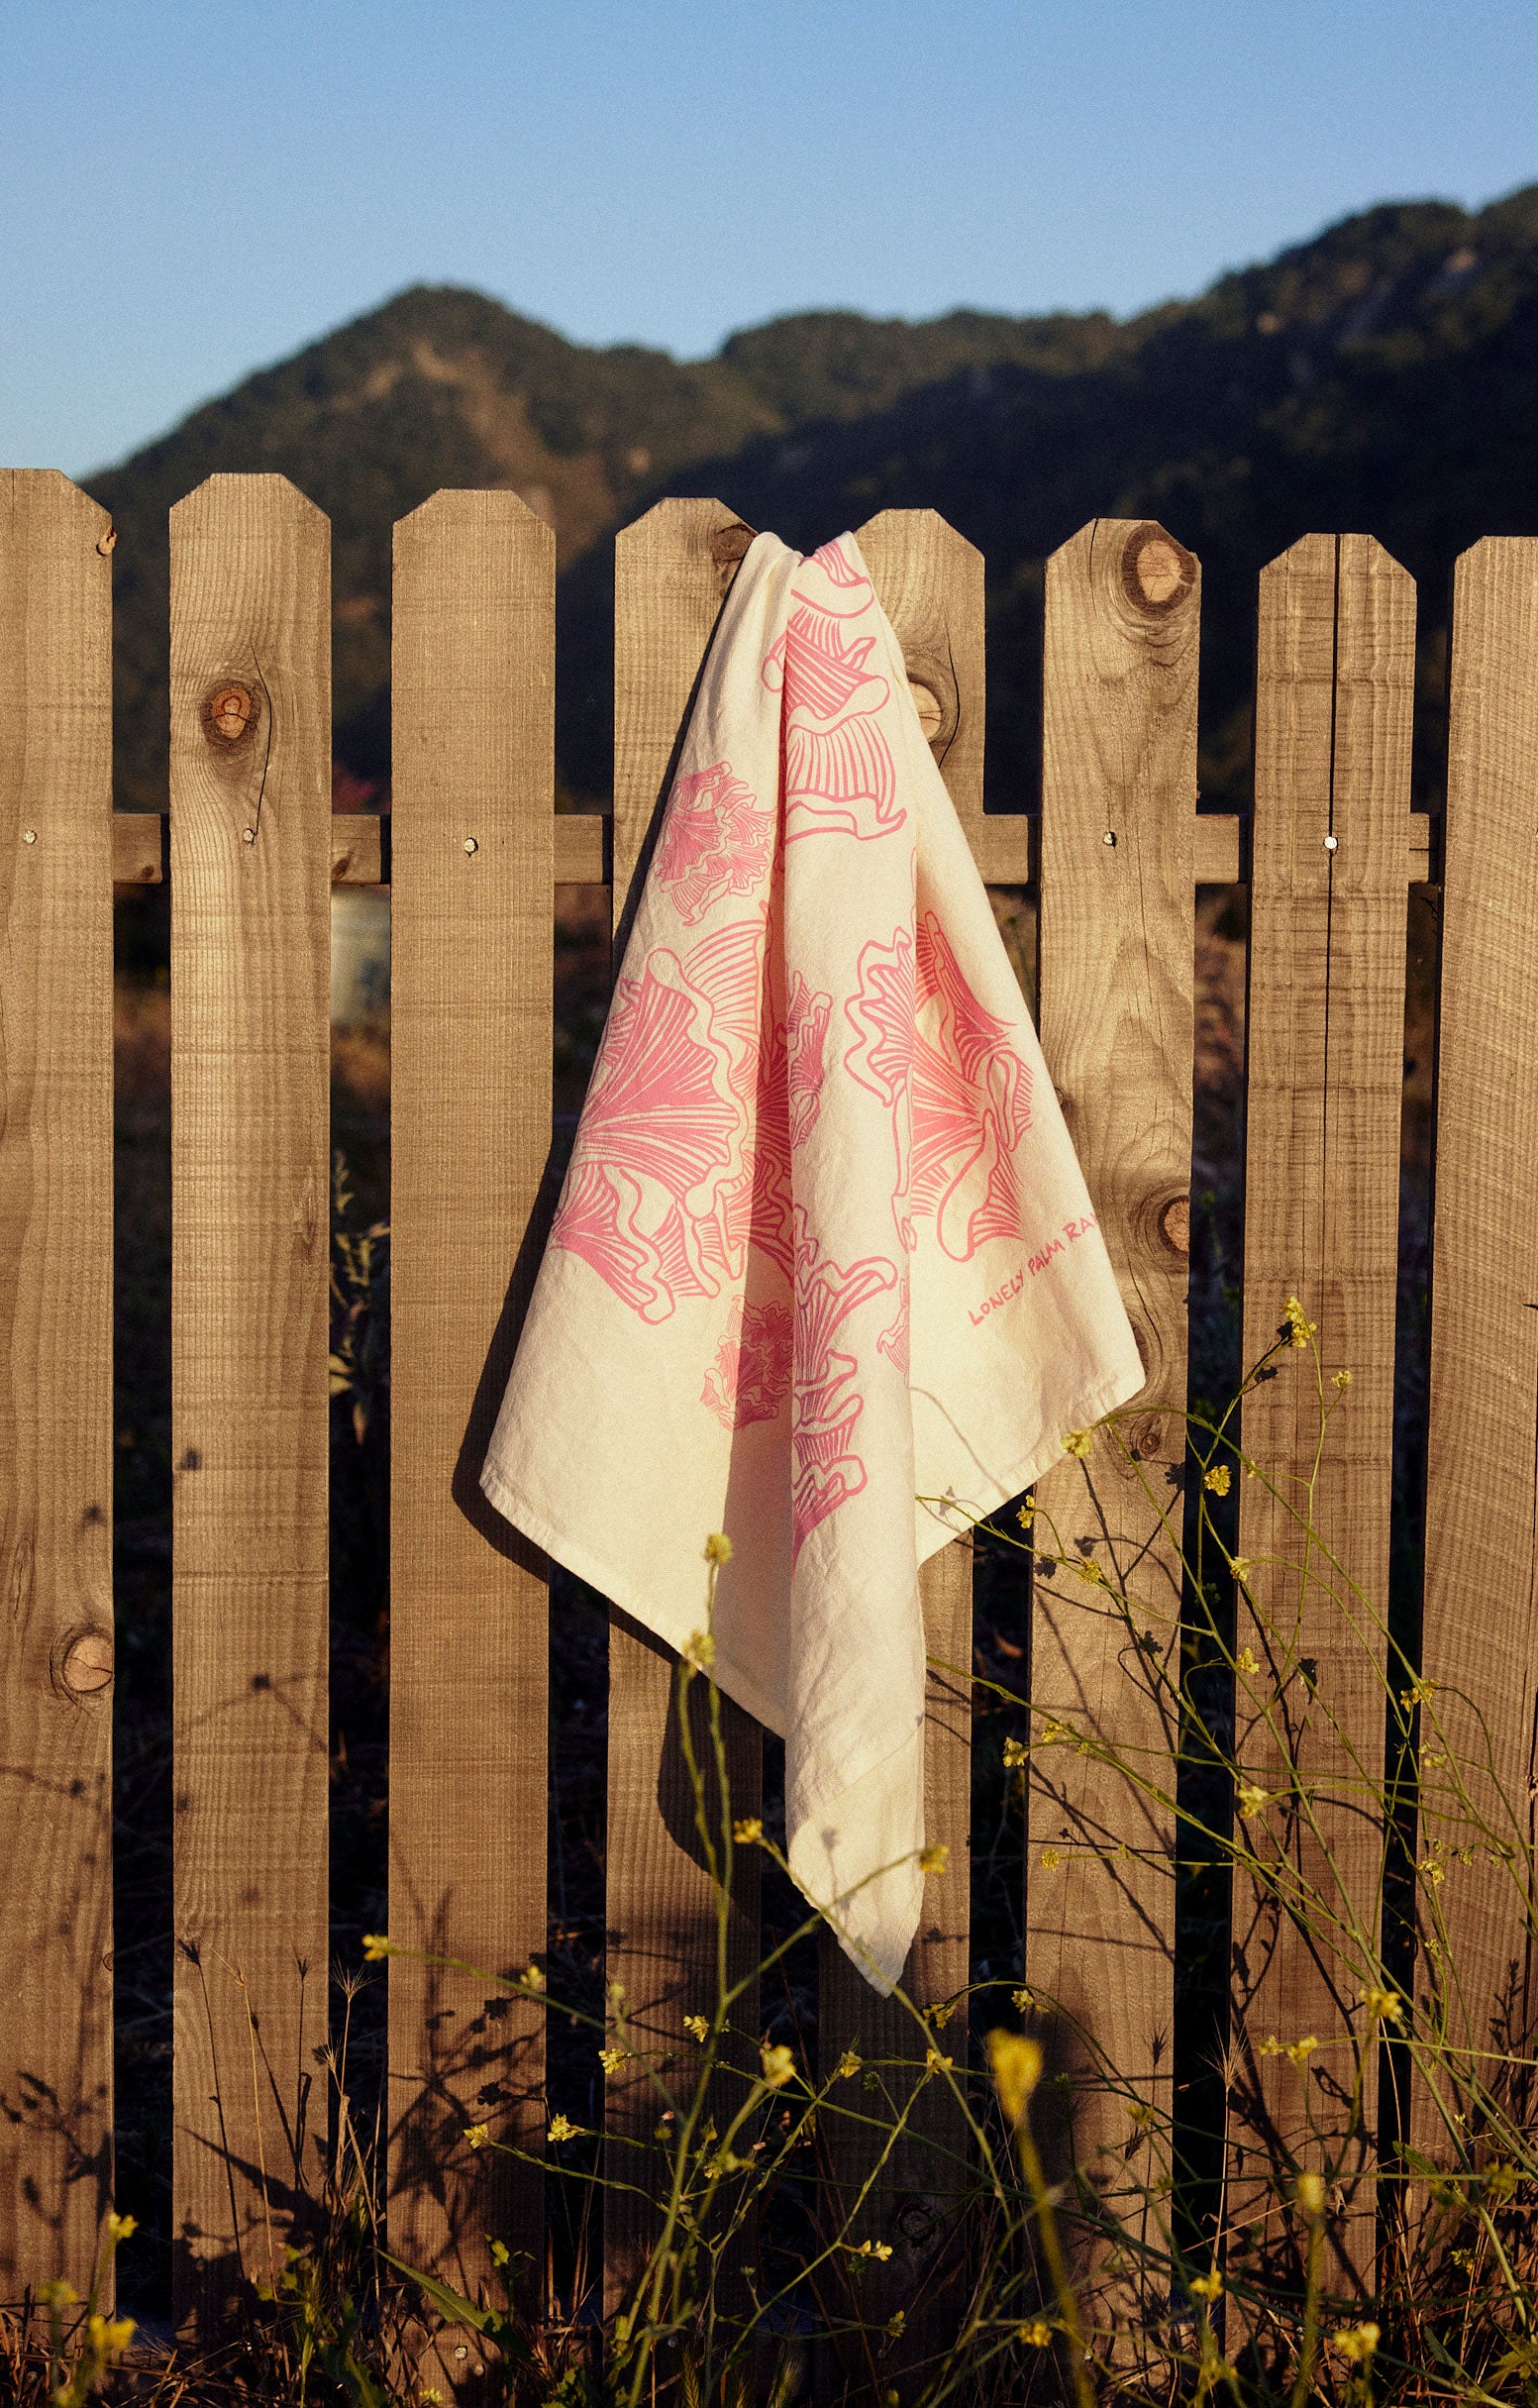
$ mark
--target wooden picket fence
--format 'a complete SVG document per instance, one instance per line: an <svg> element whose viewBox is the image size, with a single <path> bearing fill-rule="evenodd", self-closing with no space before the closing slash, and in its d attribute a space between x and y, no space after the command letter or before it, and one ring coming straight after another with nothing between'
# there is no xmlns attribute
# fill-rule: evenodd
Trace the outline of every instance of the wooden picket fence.
<svg viewBox="0 0 1538 2408"><path fill-rule="evenodd" d="M217 2307L257 2263L325 2118L315 2052L327 2035L328 893L334 882L388 883L392 893L392 1385L389 1930L394 1942L492 1968L520 1967L545 1948L548 1592L539 1560L486 1509L475 1482L537 1254L552 1137L552 910L557 884L609 885L620 925L717 610L751 533L707 500L663 502L618 539L613 817L557 815L554 806L554 540L510 493L439 492L394 531L393 797L388 821L330 812L329 527L277 476L214 476L171 513L171 769L175 1814L175 2241L182 2305ZM1048 566L1040 823L983 817L983 560L934 513L890 512L859 531L984 878L1039 895L1039 1025L1150 1371L1134 1451L1170 1492L1182 1479L1192 1117L1193 907L1198 884L1248 883L1252 896L1245 1254L1246 1360L1294 1293L1353 1382L1320 1477L1316 1519L1370 1598L1387 1598L1407 883L1440 878L1444 897L1423 1666L1467 1697L1488 1729L1490 1779L1526 1794L1535 1696L1535 1400L1538 1400L1538 542L1488 540L1457 572L1446 840L1410 810L1415 607L1412 580L1369 537L1306 535L1261 580L1254 826L1195 809L1199 577L1194 560L1157 525L1097 521ZM82 2284L111 2198L111 1384L113 884L160 876L161 824L111 812L109 530L101 509L50 472L0 477L0 2297L58 2272ZM1032 1866L1024 1974L1163 2112L1172 2106L1175 1832L1099 1754L1054 1749L1029 1801L1033 1858L1055 1840L1061 1863ZM486 2116L539 2152L544 2122L542 2009L493 2010L470 1976L396 1960L389 1969L391 2235L405 2255L473 2284L485 2234L539 2251L542 2185L510 2157L471 2156L457 2137ZM620 1616L611 1632L608 1789L608 1965L645 2027L676 2038L683 2012L709 1990L710 1895L669 1735L670 1663ZM1150 1664L1177 1665L1181 1581L1146 1486L1097 1467L1101 1555L1136 1587L1148 1629L1134 1648L1092 1590L1039 1570L1033 1604L1031 1691L1039 1709L1158 1770L1179 1744ZM1295 1656L1333 1702L1343 1735L1301 1721L1296 1744L1340 1862L1373 1879L1382 1833L1345 1804L1346 1750L1383 1760L1383 1670L1318 1603ZM937 1675L927 1773L932 1833L951 1845L933 1886L908 1985L922 2001L968 1981L969 1700ZM1235 1899L1242 2062L1264 2033L1322 2029L1352 2008L1295 1933L1251 1927ZM1475 2042L1528 1961L1509 1879L1469 1868L1442 1900ZM1246 1405L1245 1439L1283 1481L1310 1464L1316 1433L1298 1382L1267 1385ZM890 2011L834 1952L822 1961L826 2044L879 2048ZM925 1575L933 1655L971 1662L971 1556L951 1547ZM761 1780L758 1728L728 1714L734 1801L751 1813ZM1239 1545L1249 1557L1286 1551L1260 1484L1245 1484ZM623 2201L606 2230L610 2297L645 2238ZM1054 1470L1040 1495L1067 1529L1083 1511L1083 1467ZM746 1858L732 1947L740 1966L759 1951L753 1851ZM1125 2138L1124 2109L1089 2096L1077 2145ZM910 2282L928 2245L886 2200L898 2275ZM610 2115L627 2128L649 2111L616 2075Z"/></svg>

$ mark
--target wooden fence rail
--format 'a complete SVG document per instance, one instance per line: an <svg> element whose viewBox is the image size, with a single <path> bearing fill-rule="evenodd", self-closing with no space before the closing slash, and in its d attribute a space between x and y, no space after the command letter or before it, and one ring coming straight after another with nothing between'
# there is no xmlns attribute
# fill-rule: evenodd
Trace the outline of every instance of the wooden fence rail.
<svg viewBox="0 0 1538 2408"><path fill-rule="evenodd" d="M390 1935L497 1970L527 1964L546 1934L546 1568L482 1504L475 1483L550 1204L553 910L556 885L607 885L621 934L721 598L752 533L716 501L664 502L618 538L613 819L554 813L554 541L515 495L438 493L399 525L395 541L393 796L388 818L332 818L327 525L280 477L213 477L172 512L170 863L174 1243L175 2279L180 2308L215 2316L280 2246L306 2154L324 2141L327 2025L328 889L387 884L393 896ZM1272 1339L1287 1295L1319 1325L1326 1374L1349 1369L1313 1515L1334 1561L1283 1596L1278 1575L1259 1573L1238 1746L1263 1786L1271 1765L1262 1709L1278 1697L1318 1813L1275 1840L1305 1879L1325 1846L1376 1897L1387 1671L1382 1642L1350 1631L1352 1585L1386 1606L1407 887L1440 876L1438 829L1408 806L1415 590L1370 539L1308 535L1262 576L1253 825L1195 808L1199 571L1179 543L1146 523L1094 522L1048 565L1040 825L1023 814L983 816L982 562L927 511L884 514L860 531L933 745L985 879L1035 887L1040 912L1040 1028L1150 1371L1124 1477L1068 1461L1042 1484L1040 1504L1138 1595L1148 1625L1135 1646L1093 1589L1043 1558L1034 1585L1031 1698L1097 1744L1043 1753L1032 1770L1024 1973L1070 2079L1098 2055L1164 2113L1175 2047L1175 1832L1168 1812L1105 1760L1129 1754L1169 1793L1179 1735L1195 909L1197 888L1249 884L1251 898L1244 1346L1251 1361ZM62 477L0 476L0 2298L49 2273L83 2281L111 2193L111 889L163 874L161 823L112 816L107 521ZM1458 574L1445 890L1427 1579L1426 1671L1457 1697L1492 1798L1528 1796L1536 1683L1534 1397L1538 1396L1538 543L1487 543ZM389 1974L390 2229L406 2252L471 2287L485 2272L486 2234L538 2251L539 2168L458 2143L488 2116L539 2154L545 2083L540 2010L495 2013L469 1978L396 1963ZM709 1885L681 1811L669 1663L617 1615L610 1634L607 1965L663 2048L680 2047L713 1921ZM1261 2044L1273 2034L1353 2025L1359 1963L1311 1944L1241 1881L1234 1897L1231 2216L1265 2233L1254 2123L1289 2124L1300 2099ZM931 1890L909 1985L922 2002L959 1991L968 1977L970 1698L954 1674L935 1674L928 1760L932 1830L951 1864ZM1443 1916L1461 1947L1458 2030L1470 2050L1496 2029L1531 2053L1526 1863L1449 1883ZM946 2240L919 2158L895 2164L872 2205L895 2258L879 2279L911 2295ZM1245 1439L1283 1498L1312 1480L1316 1417L1281 1381L1247 1401ZM824 1955L822 2046L880 2050L890 2018L834 1952ZM971 1662L971 1556L955 1545L929 1569L926 1609L934 1657ZM1260 1484L1241 1484L1244 1555L1294 1562L1286 1510ZM1126 2117L1086 2091L1073 2133L1080 2162L1113 2183ZM762 1776L757 1726L728 1714L734 1798L752 1812ZM646 2246L633 2206L617 2207L605 2233L611 2301ZM654 2109L622 2067L608 2083L610 2131L643 2141ZM752 1858L734 1907L734 1950L751 1967L760 1932ZM1371 2279L1371 2220L1337 2221L1334 2246Z"/></svg>

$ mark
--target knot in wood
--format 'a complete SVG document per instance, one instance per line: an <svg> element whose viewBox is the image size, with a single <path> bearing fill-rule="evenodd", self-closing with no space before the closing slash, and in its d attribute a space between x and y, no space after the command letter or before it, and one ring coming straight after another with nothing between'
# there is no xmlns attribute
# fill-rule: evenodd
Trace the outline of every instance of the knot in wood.
<svg viewBox="0 0 1538 2408"><path fill-rule="evenodd" d="M755 540L755 530L743 522L735 522L716 531L710 540L710 554L723 590L729 585L738 566Z"/></svg>
<svg viewBox="0 0 1538 2408"><path fill-rule="evenodd" d="M1188 1257L1190 1238L1190 1201L1187 1193L1170 1199L1165 1204L1159 1216L1159 1226L1166 1243L1173 1252L1182 1257Z"/></svg>
<svg viewBox="0 0 1538 2408"><path fill-rule="evenodd" d="M227 683L214 690L206 699L204 710L204 728L209 740L217 745L237 746L252 733L257 717L257 703L252 691L243 684Z"/></svg>
<svg viewBox="0 0 1538 2408"><path fill-rule="evenodd" d="M1123 552L1123 585L1129 599L1143 613L1162 615L1178 606L1195 581L1195 563L1192 556L1154 521L1133 528Z"/></svg>
<svg viewBox="0 0 1538 2408"><path fill-rule="evenodd" d="M926 741L933 743L944 723L944 710L940 699L929 686L915 680L909 679L909 689Z"/></svg>
<svg viewBox="0 0 1538 2408"><path fill-rule="evenodd" d="M110 1687L114 1672L114 1651L111 1631L97 1625L89 1625L70 1634L64 1644L59 1665L59 1682L66 1693L77 1698L98 1695Z"/></svg>

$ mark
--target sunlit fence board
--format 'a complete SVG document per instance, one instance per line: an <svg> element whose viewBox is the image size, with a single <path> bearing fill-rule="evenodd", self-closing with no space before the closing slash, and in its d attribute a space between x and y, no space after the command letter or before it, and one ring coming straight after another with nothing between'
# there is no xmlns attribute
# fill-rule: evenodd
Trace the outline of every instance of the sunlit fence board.
<svg viewBox="0 0 1538 2408"><path fill-rule="evenodd" d="M1243 1451L1261 1470L1239 1481L1239 1555L1254 1564L1239 1597L1235 1747L1246 1784L1267 1800L1235 1827L1267 1876L1235 1875L1229 2255L1236 2282L1295 2227L1271 2178L1277 2160L1328 2170L1342 2188L1329 2227L1333 2280L1371 2279L1376 2232L1377 2040L1358 1995L1379 1974L1384 1863L1383 1799L1406 922L1405 859L1414 669L1414 585L1371 538L1303 537L1262 574L1252 872L1244 1345L1247 1369L1280 1346L1242 1405ZM1317 1349L1279 1341L1290 1298L1317 1328ZM1312 2036L1321 2044L1304 2065L1264 2048Z"/></svg>
<svg viewBox="0 0 1538 2408"><path fill-rule="evenodd" d="M1199 584L1196 563L1157 525L1101 519L1082 529L1047 566L1040 902L1040 1011L1042 1042L1132 1320L1148 1382L1120 1425L1122 1449L1102 1438L1085 1459L1067 1459L1038 1485L1031 1668L1034 1738L1056 1721L1068 1735L1034 1757L1029 1798L1026 1971L1052 2061L1071 2080L1072 2149L1087 2178L1138 2221L1172 2112L1175 1907L1173 1807L1179 1650L1191 1119L1196 701ZM1133 2098L1155 2110L1154 2141L1129 2162Z"/></svg>
<svg viewBox="0 0 1538 2408"><path fill-rule="evenodd" d="M525 1968L546 1941L548 1601L544 1562L484 1501L477 1483L543 1238L536 1214L551 1134L555 540L515 494L441 491L398 526L395 536L392 961L390 1938L402 1949L455 1958L493 1977ZM390 1964L389 2090L391 2247L474 2297L491 2238L541 2260L541 2173L501 2150L469 2151L461 2135L476 2124L538 2155L543 2146L544 2010L475 1975L401 1957Z"/></svg>
<svg viewBox="0 0 1538 2408"><path fill-rule="evenodd" d="M1538 1674L1538 541L1487 538L1460 560L1455 581L1445 871L1433 1270L1423 1670L1438 1688L1419 1708L1421 1791L1419 1854L1428 1871L1421 1884L1416 2009L1449 2045L1442 2080L1418 2085L1413 2138L1434 2162L1458 2158L1469 2145L1463 2077L1474 2073L1513 2111L1531 2113L1531 2051L1535 2020L1532 1868L1535 1783L1534 1707Z"/></svg>
<svg viewBox="0 0 1538 2408"><path fill-rule="evenodd" d="M330 701L329 524L280 476L212 477L171 512L171 735L174 1604L175 2020L174 2273L179 2310L211 2323L247 2280L273 2280L300 2177L313 2182L329 2120L322 2048L328 2032L327 1814Z"/></svg>
<svg viewBox="0 0 1538 2408"><path fill-rule="evenodd" d="M56 473L0 472L0 1825L6 1843L0 1891L0 2298L58 2273L85 2289L111 2189L112 1161L110 587L105 513Z"/></svg>

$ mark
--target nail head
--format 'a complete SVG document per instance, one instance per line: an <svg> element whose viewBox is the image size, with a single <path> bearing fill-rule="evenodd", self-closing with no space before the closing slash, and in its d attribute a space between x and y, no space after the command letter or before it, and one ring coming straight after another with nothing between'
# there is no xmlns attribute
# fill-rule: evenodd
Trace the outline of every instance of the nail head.
<svg viewBox="0 0 1538 2408"><path fill-rule="evenodd" d="M473 837L466 837L463 841L463 850L466 855L473 855L478 849L478 840Z"/></svg>
<svg viewBox="0 0 1538 2408"><path fill-rule="evenodd" d="M256 841L256 832L254 827L248 826L242 830L244 842L252 846Z"/></svg>
<svg viewBox="0 0 1538 2408"><path fill-rule="evenodd" d="M24 831L23 842L30 846L37 842L37 831L30 828Z"/></svg>
<svg viewBox="0 0 1538 2408"><path fill-rule="evenodd" d="M1108 830L1103 834L1102 843L1108 848L1114 848L1117 843L1117 835L1113 830Z"/></svg>
<svg viewBox="0 0 1538 2408"><path fill-rule="evenodd" d="M1323 844L1325 850L1332 853L1339 848L1339 839L1333 833L1325 836Z"/></svg>

